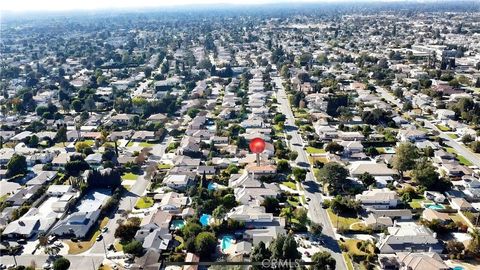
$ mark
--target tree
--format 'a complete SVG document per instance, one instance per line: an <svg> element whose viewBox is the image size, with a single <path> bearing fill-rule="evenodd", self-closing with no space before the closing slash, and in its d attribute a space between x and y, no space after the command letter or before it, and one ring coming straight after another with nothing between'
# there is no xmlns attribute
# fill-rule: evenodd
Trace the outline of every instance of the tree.
<svg viewBox="0 0 480 270"><path fill-rule="evenodd" d="M217 240L214 234L210 232L200 232L195 238L195 239L194 243L196 252L202 257L210 257L213 253L214 255L216 247L217 243Z"/></svg>
<svg viewBox="0 0 480 270"><path fill-rule="evenodd" d="M470 145L470 147L474 153L480 153L480 141L474 141L476 142L472 142Z"/></svg>
<svg viewBox="0 0 480 270"><path fill-rule="evenodd" d="M279 200L273 197L266 197L262 203L261 205L264 207L265 207L265 212L270 213L277 213L279 206Z"/></svg>
<svg viewBox="0 0 480 270"><path fill-rule="evenodd" d="M304 208L298 207L300 208L295 209L294 214L295 219L299 221L300 224L305 225L309 222L306 209Z"/></svg>
<svg viewBox="0 0 480 270"><path fill-rule="evenodd" d="M418 153L417 149L413 144L409 142L404 142L406 143L402 143L397 147L396 152L396 154L393 160L393 166L399 173L402 178L403 178L403 174L405 171L413 169L415 165L415 161L418 157Z"/></svg>
<svg viewBox="0 0 480 270"><path fill-rule="evenodd" d="M93 151L89 143L85 142L77 142L75 145L76 152L85 154L86 155L93 153Z"/></svg>
<svg viewBox="0 0 480 270"><path fill-rule="evenodd" d="M480 256L480 229L476 228L470 230L469 233L472 239L470 241L467 247L468 252L469 252L475 257L476 257Z"/></svg>
<svg viewBox="0 0 480 270"><path fill-rule="evenodd" d="M81 101L77 99L76 98L73 102L72 100L71 108L76 112L80 112L82 109L83 105Z"/></svg>
<svg viewBox="0 0 480 270"><path fill-rule="evenodd" d="M226 208L222 205L219 205L213 210L212 215L216 220L222 220L225 216L227 212Z"/></svg>
<svg viewBox="0 0 480 270"><path fill-rule="evenodd" d="M285 115L281 113L277 113L274 117L273 120L275 124L279 124L280 122L284 122L286 120L286 116Z"/></svg>
<svg viewBox="0 0 480 270"><path fill-rule="evenodd" d="M323 230L323 226L321 224L315 223L311 223L309 227L309 231L314 237L318 237L321 236Z"/></svg>
<svg viewBox="0 0 480 270"><path fill-rule="evenodd" d="M80 156L74 156L75 158L72 157L70 161L68 161L65 165L65 170L69 176L78 176L80 173L81 172L89 169L90 167L88 163Z"/></svg>
<svg viewBox="0 0 480 270"><path fill-rule="evenodd" d="M288 221L286 222L290 222L290 221L294 216L293 212L291 207L284 207L286 208L282 208L281 211L280 216L285 218Z"/></svg>
<svg viewBox="0 0 480 270"><path fill-rule="evenodd" d="M300 259L301 255L299 251L298 252L298 247L293 235L289 234L285 239L282 250L283 254L283 259L292 260Z"/></svg>
<svg viewBox="0 0 480 270"><path fill-rule="evenodd" d="M336 260L332 257L330 253L326 251L322 251L324 252L319 252L315 253L312 257L312 262L316 263L315 264L312 269L319 270L334 270L336 267Z"/></svg>
<svg viewBox="0 0 480 270"><path fill-rule="evenodd" d="M290 153L288 155L289 160L293 161L297 159L296 158L298 157L298 152L294 151L290 151Z"/></svg>
<svg viewBox="0 0 480 270"><path fill-rule="evenodd" d="M416 165L412 173L413 178L415 181L421 185L425 186L427 189L432 187L439 179L439 175L435 168L430 161L426 158L422 158Z"/></svg>
<svg viewBox="0 0 480 270"><path fill-rule="evenodd" d="M305 181L307 172L306 170L298 167L294 167L292 171L293 174L295 179L297 182L301 182Z"/></svg>
<svg viewBox="0 0 480 270"><path fill-rule="evenodd" d="M128 254L132 254L136 256L141 256L143 252L143 250L142 243L136 240L132 240L132 241L125 245L123 245L123 251Z"/></svg>
<svg viewBox="0 0 480 270"><path fill-rule="evenodd" d="M251 261L254 262L262 262L265 260L270 259L271 255L272 255L269 249L268 249L263 241L260 241L257 246L254 247L251 256ZM269 269L269 268L261 266L262 265L255 265L251 267L253 268L251 269L258 270L264 270Z"/></svg>
<svg viewBox="0 0 480 270"><path fill-rule="evenodd" d="M67 131L66 127L62 126L63 127L60 127L55 136L54 139L55 142L62 142L65 147L65 142L68 140L67 135Z"/></svg>
<svg viewBox="0 0 480 270"><path fill-rule="evenodd" d="M202 230L201 226L197 223L189 220L189 221L185 222L187 223L183 226L182 231L182 232L185 238L189 238L194 237L199 234Z"/></svg>
<svg viewBox="0 0 480 270"><path fill-rule="evenodd" d="M144 73L146 78L147 78L151 77L152 73L152 68L147 66L146 68L145 66Z"/></svg>
<svg viewBox="0 0 480 270"><path fill-rule="evenodd" d="M359 176L359 180L361 180L365 187L368 187L376 183L376 181L373 175L372 175L368 172L364 172L363 174Z"/></svg>
<svg viewBox="0 0 480 270"><path fill-rule="evenodd" d="M269 249L271 253L271 258L277 259L290 260L300 259L301 255L298 251L298 247L293 235L290 234L286 236L284 235L278 235L276 239L271 242Z"/></svg>
<svg viewBox="0 0 480 270"><path fill-rule="evenodd" d="M341 164L335 162L331 162L324 165L323 169L320 169L319 176L320 180L325 184L328 184L328 190L331 192L338 192L341 188L343 191L343 187L347 182L347 178L349 174L348 170L344 168Z"/></svg>
<svg viewBox="0 0 480 270"><path fill-rule="evenodd" d="M21 155L15 154L14 153L12 157L7 164L7 177L12 177L18 175L27 173L28 170L27 167L26 157Z"/></svg>
<svg viewBox="0 0 480 270"><path fill-rule="evenodd" d="M277 172L280 173L287 173L291 171L291 167L288 161L283 159L281 159L277 161Z"/></svg>
<svg viewBox="0 0 480 270"><path fill-rule="evenodd" d="M56 259L53 264L53 269L56 270L65 270L69 269L70 265L70 261L67 259L63 257L59 257L61 258Z"/></svg>
<svg viewBox="0 0 480 270"><path fill-rule="evenodd" d="M134 222L127 221L119 225L115 231L114 235L116 238L120 238L122 241L126 242L130 241L134 238L136 233L140 228L139 224L137 224Z"/></svg>
<svg viewBox="0 0 480 270"><path fill-rule="evenodd" d="M344 148L344 147L336 142L331 142L327 144L325 148L326 151L331 153L335 153L335 154L343 152Z"/></svg>
<svg viewBox="0 0 480 270"><path fill-rule="evenodd" d="M452 259L462 259L464 251L465 251L465 247L463 243L455 240L450 240L449 242L448 240L446 247L447 251L451 258Z"/></svg>

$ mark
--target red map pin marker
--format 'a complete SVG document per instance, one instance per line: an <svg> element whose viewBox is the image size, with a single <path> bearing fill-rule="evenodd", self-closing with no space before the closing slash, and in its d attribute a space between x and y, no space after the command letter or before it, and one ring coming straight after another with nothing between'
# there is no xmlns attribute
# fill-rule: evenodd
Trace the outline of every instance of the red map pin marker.
<svg viewBox="0 0 480 270"><path fill-rule="evenodd" d="M256 160L257 166L260 166L260 153L262 153L265 149L265 141L261 138L255 138L250 141L249 147L252 152L256 154Z"/></svg>
<svg viewBox="0 0 480 270"><path fill-rule="evenodd" d="M256 154L258 154L262 153L265 149L265 142L263 139L259 138L256 138L252 139L249 145L249 147L252 152Z"/></svg>

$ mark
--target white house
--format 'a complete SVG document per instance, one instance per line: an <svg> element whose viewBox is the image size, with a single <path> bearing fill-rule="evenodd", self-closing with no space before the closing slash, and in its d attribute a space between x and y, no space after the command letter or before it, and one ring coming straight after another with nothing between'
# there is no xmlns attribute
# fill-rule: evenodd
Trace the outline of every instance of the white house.
<svg viewBox="0 0 480 270"><path fill-rule="evenodd" d="M356 200L359 200L364 206L368 208L381 209L395 208L399 202L399 198L396 192L386 188L382 189L376 189L364 191L362 194L356 194Z"/></svg>

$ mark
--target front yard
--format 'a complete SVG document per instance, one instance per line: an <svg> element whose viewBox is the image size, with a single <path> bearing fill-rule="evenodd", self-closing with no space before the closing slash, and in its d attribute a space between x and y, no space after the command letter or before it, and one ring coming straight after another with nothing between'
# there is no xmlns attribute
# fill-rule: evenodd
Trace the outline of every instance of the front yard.
<svg viewBox="0 0 480 270"><path fill-rule="evenodd" d="M336 215L331 209L327 209L327 212L332 223L335 228L340 229L349 229L351 225L355 223L360 222L360 219L352 217L345 217Z"/></svg>
<svg viewBox="0 0 480 270"><path fill-rule="evenodd" d="M126 174L122 175L122 180L136 180L138 179L138 175L131 173L124 173Z"/></svg>
<svg viewBox="0 0 480 270"><path fill-rule="evenodd" d="M296 184L294 182L288 181L284 181L286 182L282 182L281 184L293 190L297 190Z"/></svg>
<svg viewBox="0 0 480 270"><path fill-rule="evenodd" d="M327 152L323 149L312 147L308 146L307 148L306 146L306 152L309 154L323 154Z"/></svg>
<svg viewBox="0 0 480 270"><path fill-rule="evenodd" d="M143 209L152 207L154 203L153 198L149 197L140 197L137 202L135 206L136 209Z"/></svg>

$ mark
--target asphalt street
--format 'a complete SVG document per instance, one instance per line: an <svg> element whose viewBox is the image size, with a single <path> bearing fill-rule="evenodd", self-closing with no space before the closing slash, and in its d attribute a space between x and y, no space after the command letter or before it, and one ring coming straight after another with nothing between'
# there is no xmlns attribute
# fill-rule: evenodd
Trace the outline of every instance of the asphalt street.
<svg viewBox="0 0 480 270"><path fill-rule="evenodd" d="M341 270L346 270L347 268L337 241L336 239L335 232L325 209L321 208L322 196L320 192L321 186L315 179L311 165L306 152L304 149L304 142L295 125L295 120L284 88L280 77L273 77L273 80L279 88L277 92L277 100L280 106L278 111L286 115L285 126L288 126L286 133L287 135L291 135L291 139L289 142L289 147L298 153L296 164L300 167L308 168L309 171L306 176L306 180L302 184L305 190L305 195L308 200L308 215L312 221L323 226L323 238L325 245L324 247L332 254L332 256L336 261L336 269Z"/></svg>

